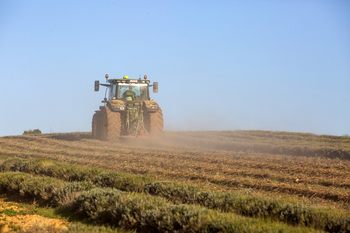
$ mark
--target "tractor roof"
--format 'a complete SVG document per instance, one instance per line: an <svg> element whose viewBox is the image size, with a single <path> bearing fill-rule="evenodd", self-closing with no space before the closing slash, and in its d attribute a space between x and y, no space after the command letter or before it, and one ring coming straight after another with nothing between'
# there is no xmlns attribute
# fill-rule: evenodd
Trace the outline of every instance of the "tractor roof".
<svg viewBox="0 0 350 233"><path fill-rule="evenodd" d="M108 79L108 82L113 83L150 83L150 80L138 79Z"/></svg>

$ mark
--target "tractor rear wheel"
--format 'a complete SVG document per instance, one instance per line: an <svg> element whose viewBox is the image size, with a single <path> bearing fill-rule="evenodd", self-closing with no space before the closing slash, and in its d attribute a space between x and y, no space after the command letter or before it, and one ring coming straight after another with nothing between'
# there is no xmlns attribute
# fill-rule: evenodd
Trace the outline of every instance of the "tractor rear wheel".
<svg viewBox="0 0 350 233"><path fill-rule="evenodd" d="M93 115L92 124L92 138L95 139L100 139L101 137L102 126L101 121L101 113L102 115L101 111L95 111L97 112Z"/></svg>
<svg viewBox="0 0 350 233"><path fill-rule="evenodd" d="M112 112L107 105L103 107L101 107L101 124L102 122L101 129L102 127L101 134L101 140L110 140L119 141L119 139L121 135L121 114L118 112Z"/></svg>
<svg viewBox="0 0 350 233"><path fill-rule="evenodd" d="M158 138L162 138L163 132L163 116L161 108L160 108L156 111L158 112L150 113L149 114L149 125L148 129L151 136L152 137Z"/></svg>

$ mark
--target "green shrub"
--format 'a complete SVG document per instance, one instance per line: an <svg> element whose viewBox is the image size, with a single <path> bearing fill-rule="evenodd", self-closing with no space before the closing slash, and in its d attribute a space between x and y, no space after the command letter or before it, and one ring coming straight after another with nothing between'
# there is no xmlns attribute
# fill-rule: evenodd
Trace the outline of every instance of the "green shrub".
<svg viewBox="0 0 350 233"><path fill-rule="evenodd" d="M53 203L63 205L71 203L74 198L82 191L90 190L96 186L114 188L124 191L133 192L144 192L155 196L162 197L176 204L196 204L207 208L224 212L230 212L250 217L256 217L268 219L272 219L290 224L311 227L331 231L334 229L346 230L350 231L350 217L330 210L284 202L284 201L258 197L249 197L235 193L226 193L222 194L217 192L205 191L195 186L182 185L172 182L153 182L150 178L137 175L130 175L119 172L110 172L100 169L84 168L57 162L51 162L44 160L29 160L16 158L12 158L3 162L0 167L0 171L18 171L55 177L68 181L82 181L82 183L74 183L64 187L59 184L56 186L45 186L49 180L38 180L24 188L24 184L32 180L28 178L31 175L24 175L20 173L9 176L4 175L0 182L0 187L10 190L21 190L26 193L38 196L42 191L43 199L52 199ZM54 193L52 197L47 196L51 191ZM36 187L35 190L31 190L31 186ZM6 185L2 185L5 181Z"/></svg>
<svg viewBox="0 0 350 233"><path fill-rule="evenodd" d="M197 198L198 194L202 191L200 188L194 186L190 186L177 184L173 182L162 182L156 181L158 182L152 182L144 185L144 187L143 191L148 193L152 195L161 196L177 204L183 203L184 204L192 204L197 203Z"/></svg>
<svg viewBox="0 0 350 233"><path fill-rule="evenodd" d="M83 191L91 190L92 189L96 188L96 187L92 182L88 181L84 181L82 182L74 182L70 183L59 190L54 194L53 198L53 202L61 206L65 206L70 205L74 198L78 196Z"/></svg>
<svg viewBox="0 0 350 233"><path fill-rule="evenodd" d="M24 131L23 135L38 135L42 134L41 130L37 129L32 130Z"/></svg>
<svg viewBox="0 0 350 233"><path fill-rule="evenodd" d="M45 201L51 201L53 195L59 190L67 184L63 181L48 177L35 177L31 175L23 173L15 172L8 172L0 174L0 185L2 189L12 192L18 193L24 196L30 196L38 198Z"/></svg>
<svg viewBox="0 0 350 233"><path fill-rule="evenodd" d="M92 180L93 183L100 187L107 187L119 189L125 191L135 191L139 192L142 191L145 183L150 181L150 178L144 177L146 176L136 175L128 175L117 172L100 172L102 173L96 175Z"/></svg>
<svg viewBox="0 0 350 233"><path fill-rule="evenodd" d="M75 198L71 206L73 211L74 209L77 213L85 217L89 217L94 220L105 218L104 222L110 222L111 217L106 214L106 210L107 211L115 205L115 203L120 201L120 196L125 195L125 192L119 190L107 188L107 189L96 188L90 191L82 192L79 196Z"/></svg>
<svg viewBox="0 0 350 233"><path fill-rule="evenodd" d="M0 171L4 172L7 171L12 171L17 172L15 171L29 173L40 174L42 169L42 167L41 160L30 160L22 159L17 157L13 157L6 160L0 165Z"/></svg>
<svg viewBox="0 0 350 233"><path fill-rule="evenodd" d="M0 174L0 184L1 190L5 191L14 192L18 192L20 191L22 187L24 182L28 179L32 177L31 175L22 173L14 172L6 172L8 173L4 173Z"/></svg>
<svg viewBox="0 0 350 233"><path fill-rule="evenodd" d="M257 219L250 219L237 216L233 214L226 214L200 207L188 205L171 205L166 199L143 194L128 193L113 189L104 189L99 188L83 193L75 199L72 206L74 210L86 217L90 217L94 221L102 223L107 223L113 226L126 228L140 232L286 232L311 232L315 230L304 228L294 228L278 223L267 222Z"/></svg>
<svg viewBox="0 0 350 233"><path fill-rule="evenodd" d="M54 195L62 188L66 185L66 182L52 178L48 177L33 177L28 179L24 182L22 188L21 186L20 194L24 196L29 195L33 197L41 197L39 198L45 201L51 201L53 196Z"/></svg>

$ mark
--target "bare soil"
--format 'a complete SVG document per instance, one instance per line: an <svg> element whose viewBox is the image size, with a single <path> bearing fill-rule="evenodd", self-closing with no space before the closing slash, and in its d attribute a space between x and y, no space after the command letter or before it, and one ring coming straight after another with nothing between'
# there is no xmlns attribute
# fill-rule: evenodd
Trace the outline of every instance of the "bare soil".
<svg viewBox="0 0 350 233"><path fill-rule="evenodd" d="M30 214L26 214L28 211L28 209L19 203L10 201L6 201L2 198L0 198L0 232L59 232L62 230L68 230L67 226L69 223L59 219L49 218L34 214L34 215Z"/></svg>

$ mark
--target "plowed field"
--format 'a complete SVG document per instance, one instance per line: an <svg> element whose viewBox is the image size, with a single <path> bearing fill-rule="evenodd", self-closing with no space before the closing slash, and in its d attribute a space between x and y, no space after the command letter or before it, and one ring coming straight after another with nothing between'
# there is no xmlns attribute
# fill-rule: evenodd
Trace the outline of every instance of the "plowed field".
<svg viewBox="0 0 350 233"><path fill-rule="evenodd" d="M0 155L15 156L26 158L45 158L79 165L99 167L138 174L147 174L160 180L174 180L208 186L209 189L218 189L224 191L232 190L249 193L253 195L282 195L286 197L295 197L308 198L311 203L322 204L331 203L336 208L348 208L350 200L350 162L347 158L350 145L350 137L343 137L321 136L308 134L286 133L275 132L255 131L226 131L222 132L172 132L166 133L163 141L154 141L150 139L125 139L120 142L106 142L89 139L89 135L84 133L35 136L17 136L0 138ZM317 155L321 150L328 151L342 151L346 158L327 158L323 155ZM307 156L293 155L297 149L303 147ZM265 152L270 149L271 153L258 153L263 143ZM285 153L281 154L274 152L283 145ZM316 155L309 156L314 150ZM239 142L243 145L240 149ZM210 143L206 142L210 139Z"/></svg>
<svg viewBox="0 0 350 233"><path fill-rule="evenodd" d="M79 133L32 136L9 136L0 138L0 153L3 161L9 157L17 156L23 158L43 158L88 167L98 167L110 170L145 175L160 181L173 181L185 184L198 186L207 190L222 192L236 192L250 196L259 196L330 209L349 214L350 204L350 137L342 137L296 133L259 131L222 131L220 132L165 132L163 141L155 141L151 139L140 139L126 138L118 142L108 142L90 139L90 133Z"/></svg>

